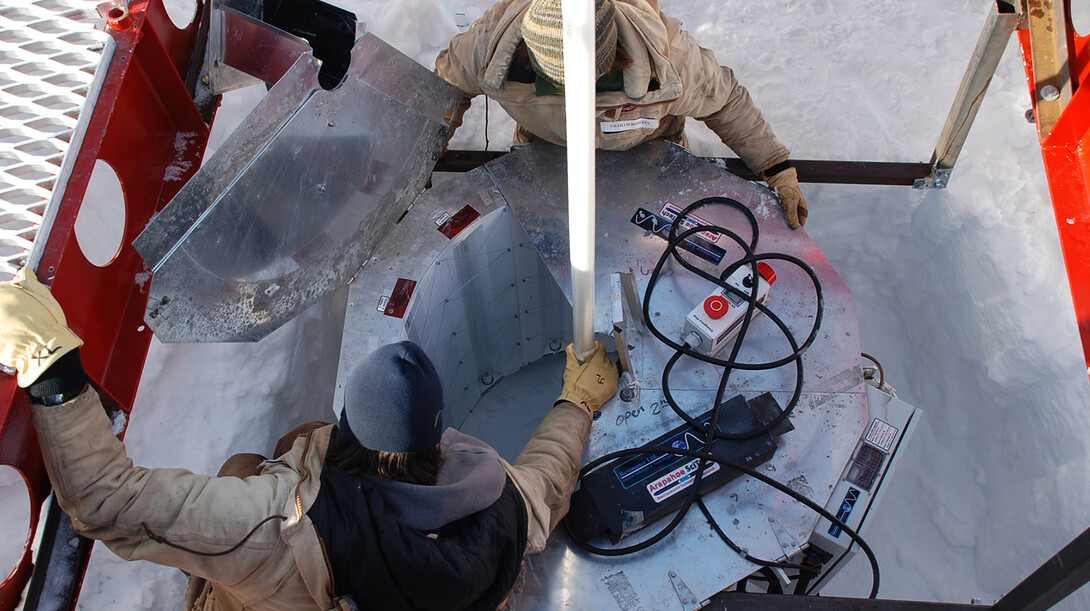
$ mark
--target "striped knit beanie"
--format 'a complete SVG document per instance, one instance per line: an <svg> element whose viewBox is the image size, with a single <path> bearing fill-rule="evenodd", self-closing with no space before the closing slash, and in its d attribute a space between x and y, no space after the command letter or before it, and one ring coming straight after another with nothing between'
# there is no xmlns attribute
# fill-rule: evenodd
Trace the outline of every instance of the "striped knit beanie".
<svg viewBox="0 0 1090 611"><path fill-rule="evenodd" d="M563 84L563 23L561 11L561 0L534 0L525 14L522 25L522 31L533 67L537 73L558 84ZM608 72L612 66L616 55L617 37L617 26L615 20L615 9L613 0L595 0L596 68L596 77L600 77Z"/></svg>

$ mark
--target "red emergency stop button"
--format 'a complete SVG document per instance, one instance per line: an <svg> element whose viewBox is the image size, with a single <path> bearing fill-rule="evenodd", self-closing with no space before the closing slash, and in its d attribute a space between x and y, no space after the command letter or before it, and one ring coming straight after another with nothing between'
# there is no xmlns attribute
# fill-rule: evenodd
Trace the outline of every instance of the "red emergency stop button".
<svg viewBox="0 0 1090 611"><path fill-rule="evenodd" d="M705 299L703 306L706 313L710 318L715 319L721 318L728 312L729 304L727 300L721 295L712 295Z"/></svg>
<svg viewBox="0 0 1090 611"><path fill-rule="evenodd" d="M776 279L776 273L772 267L763 261L758 263L758 274L762 277L771 285L775 283Z"/></svg>

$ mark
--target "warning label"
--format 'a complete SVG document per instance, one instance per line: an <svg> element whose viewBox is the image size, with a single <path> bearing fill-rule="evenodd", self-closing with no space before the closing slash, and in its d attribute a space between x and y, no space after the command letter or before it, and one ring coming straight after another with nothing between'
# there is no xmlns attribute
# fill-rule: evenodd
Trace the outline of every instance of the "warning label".
<svg viewBox="0 0 1090 611"><path fill-rule="evenodd" d="M871 427L864 440L887 453L889 452L899 430L895 427L875 417L872 423Z"/></svg>
<svg viewBox="0 0 1090 611"><path fill-rule="evenodd" d="M711 226L711 223L696 215L690 214L683 219L681 226L681 230L687 230L697 226ZM682 208L667 201L660 211L661 216L675 222L678 215L682 212ZM702 237L712 243L716 243L720 237L719 233L712 231L702 231L695 234Z"/></svg>
<svg viewBox="0 0 1090 611"><path fill-rule="evenodd" d="M700 459L694 458L693 460L664 475L656 480L649 483L646 487L655 502L660 503L693 485ZM710 461L705 468L703 476L707 476L719 470L720 464Z"/></svg>

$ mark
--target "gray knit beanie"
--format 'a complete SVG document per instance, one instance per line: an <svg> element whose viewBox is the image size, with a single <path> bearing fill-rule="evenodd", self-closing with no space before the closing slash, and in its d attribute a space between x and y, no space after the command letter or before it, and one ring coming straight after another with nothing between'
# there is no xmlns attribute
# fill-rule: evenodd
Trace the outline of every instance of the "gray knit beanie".
<svg viewBox="0 0 1090 611"><path fill-rule="evenodd" d="M416 453L434 448L439 442L443 433L442 418L443 403L441 382L433 365L425 353L415 343L405 341L382 346L366 358L349 377L344 394L345 401L338 428L349 440L374 450L396 453Z"/></svg>
<svg viewBox="0 0 1090 611"><path fill-rule="evenodd" d="M563 84L563 23L561 11L561 0L533 0L525 15L522 24L522 33L528 49L531 62L536 72L557 84ZM600 77L608 72L613 65L616 54L618 30L615 19L615 9L613 0L595 0L594 12L596 43L596 55L595 59L596 77Z"/></svg>

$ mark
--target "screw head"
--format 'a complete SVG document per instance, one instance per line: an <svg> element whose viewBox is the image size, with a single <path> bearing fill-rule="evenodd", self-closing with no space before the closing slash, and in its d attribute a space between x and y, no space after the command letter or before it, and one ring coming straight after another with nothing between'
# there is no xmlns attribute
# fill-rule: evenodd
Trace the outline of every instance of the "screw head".
<svg viewBox="0 0 1090 611"><path fill-rule="evenodd" d="M1054 101L1060 98L1060 91L1055 85L1046 85L1040 89L1040 97L1047 101Z"/></svg>

